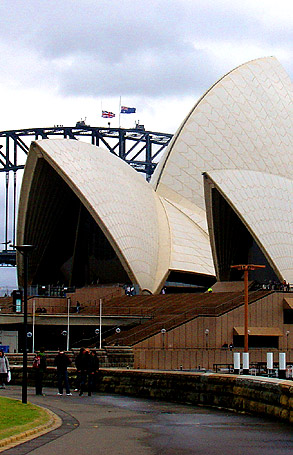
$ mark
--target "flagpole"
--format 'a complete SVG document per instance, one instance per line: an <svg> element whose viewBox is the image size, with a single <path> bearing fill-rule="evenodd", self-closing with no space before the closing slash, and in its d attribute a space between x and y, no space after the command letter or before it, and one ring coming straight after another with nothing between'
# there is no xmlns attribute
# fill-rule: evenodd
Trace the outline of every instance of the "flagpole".
<svg viewBox="0 0 293 455"><path fill-rule="evenodd" d="M32 353L36 352L35 351L35 300L33 300L33 317L32 332L33 336L32 337Z"/></svg>
<svg viewBox="0 0 293 455"><path fill-rule="evenodd" d="M120 127L120 122L121 108L121 97L120 95L119 104L119 129Z"/></svg>

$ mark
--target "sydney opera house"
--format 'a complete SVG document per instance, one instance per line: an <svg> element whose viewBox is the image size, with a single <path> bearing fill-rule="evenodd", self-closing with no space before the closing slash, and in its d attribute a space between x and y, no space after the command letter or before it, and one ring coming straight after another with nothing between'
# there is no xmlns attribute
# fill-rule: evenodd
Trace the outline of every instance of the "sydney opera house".
<svg viewBox="0 0 293 455"><path fill-rule="evenodd" d="M159 162L150 182L120 158L102 148L78 140L62 139L48 139L32 142L25 169L19 204L17 243L35 245L29 258L28 283L34 285L59 283L76 289L68 298L73 311L78 301L84 310L72 315L70 334L71 346L80 346L81 340L92 338L101 310L97 302L103 300L103 339L108 347L117 344L130 347L134 357L134 367L147 368L193 368L197 365L213 368L216 363L231 363L231 348L243 349L244 328L243 274L232 265L253 264L266 266L249 273L249 344L253 361L264 361L266 353L287 350L292 362L293 318L293 297L281 287L276 291L268 283L286 283L287 290L293 290L293 99L292 84L286 72L274 57L251 61L235 69L222 78L202 96L180 126ZM36 343L50 350L64 344L61 333L68 323L66 299L59 299L58 315L53 300L34 296L36 306L44 307L48 313L36 315ZM7 315L7 330L21 333L21 323ZM130 298L125 295L122 285L135 287L137 295ZM23 257L18 255L19 283L23 280ZM118 294L105 297L116 287ZM160 293L166 286L166 296ZM30 299L29 310L32 314L32 304ZM213 293L205 292L211 286ZM119 333L114 332L119 323Z"/></svg>
<svg viewBox="0 0 293 455"><path fill-rule="evenodd" d="M266 264L265 269L253 271L251 278L261 283L268 280L293 283L293 168L292 151L293 137L292 84L286 72L274 57L251 61L231 71L208 90L196 104L177 131L153 175L150 183L123 161L100 147L74 140L40 140L32 143L25 170L20 198L17 243L37 245L30 259L29 283L59 282L80 287L92 283L133 283L141 294L158 294L167 281L208 287L215 283L241 280L241 272L230 268L233 264ZM20 282L22 277L22 258L18 257Z"/></svg>

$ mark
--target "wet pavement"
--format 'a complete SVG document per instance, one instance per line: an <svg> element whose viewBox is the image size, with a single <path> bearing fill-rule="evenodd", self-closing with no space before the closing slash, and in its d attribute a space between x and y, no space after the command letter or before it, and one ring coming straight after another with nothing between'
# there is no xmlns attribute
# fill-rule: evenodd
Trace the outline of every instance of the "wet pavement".
<svg viewBox="0 0 293 455"><path fill-rule="evenodd" d="M279 422L212 409L115 395L95 394L91 397L74 395L58 397L54 389L45 389L46 396L42 397L34 396L34 389L28 389L28 398L30 402L42 405L53 411L62 418L63 423L60 428L38 438L1 452L5 455L53 455L92 455L97 454L110 455L204 455L288 455L293 453L293 427ZM1 395L21 399L21 388L12 386L5 390L1 391Z"/></svg>

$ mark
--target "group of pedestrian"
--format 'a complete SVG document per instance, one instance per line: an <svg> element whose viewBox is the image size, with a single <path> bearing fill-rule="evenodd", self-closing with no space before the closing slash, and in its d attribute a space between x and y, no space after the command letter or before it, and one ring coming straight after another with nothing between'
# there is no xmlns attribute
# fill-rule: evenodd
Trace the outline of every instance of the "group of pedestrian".
<svg viewBox="0 0 293 455"><path fill-rule="evenodd" d="M88 396L91 396L94 389L95 389L97 377L99 369L99 360L95 349L91 351L87 348L81 348L75 360L75 364L77 371L75 390L81 397L87 388ZM70 386L69 381L67 368L71 365L71 361L67 354L63 351L59 351L54 360L54 365L56 366L57 374L58 396L62 396L64 387L67 396L71 396ZM43 347L36 355L33 362L33 368L35 372L35 379L36 395L43 395L42 388L43 379L46 368L46 358ZM1 371L1 357L0 359L0 373Z"/></svg>
<svg viewBox="0 0 293 455"><path fill-rule="evenodd" d="M79 391L79 396L83 395L87 382L88 396L91 396L92 392L94 389L96 381L99 368L99 360L97 354L95 350L90 351L88 348L81 348L75 360L76 370L77 368L77 373L76 386L75 391Z"/></svg>

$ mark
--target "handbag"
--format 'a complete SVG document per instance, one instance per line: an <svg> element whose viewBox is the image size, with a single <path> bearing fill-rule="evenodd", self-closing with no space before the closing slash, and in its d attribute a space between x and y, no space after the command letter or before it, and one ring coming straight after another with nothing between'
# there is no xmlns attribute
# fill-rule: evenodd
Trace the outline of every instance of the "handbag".
<svg viewBox="0 0 293 455"><path fill-rule="evenodd" d="M11 380L11 372L12 371L8 370L7 375L7 382L9 383Z"/></svg>

